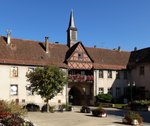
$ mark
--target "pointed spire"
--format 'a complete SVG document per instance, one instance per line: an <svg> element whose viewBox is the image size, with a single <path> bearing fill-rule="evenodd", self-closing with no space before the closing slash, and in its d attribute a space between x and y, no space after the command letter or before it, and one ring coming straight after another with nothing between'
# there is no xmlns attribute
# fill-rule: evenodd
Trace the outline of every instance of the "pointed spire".
<svg viewBox="0 0 150 126"><path fill-rule="evenodd" d="M75 26L73 12L73 10L71 10L70 17L69 26L67 30L67 44L70 48L71 47L77 42L77 28Z"/></svg>
<svg viewBox="0 0 150 126"><path fill-rule="evenodd" d="M73 10L72 8L71 15L71 27L75 27L74 19Z"/></svg>
<svg viewBox="0 0 150 126"><path fill-rule="evenodd" d="M74 17L73 12L73 8L71 11L70 17L69 28L75 28Z"/></svg>

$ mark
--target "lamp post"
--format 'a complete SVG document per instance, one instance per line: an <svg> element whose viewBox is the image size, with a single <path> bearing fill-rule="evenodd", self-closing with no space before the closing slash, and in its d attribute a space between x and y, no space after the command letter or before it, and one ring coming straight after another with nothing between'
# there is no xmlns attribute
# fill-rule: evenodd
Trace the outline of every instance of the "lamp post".
<svg viewBox="0 0 150 126"><path fill-rule="evenodd" d="M135 85L135 81L130 82L129 80L128 87L130 87L130 100L132 103L133 99L133 95L132 97L133 93L133 88Z"/></svg>

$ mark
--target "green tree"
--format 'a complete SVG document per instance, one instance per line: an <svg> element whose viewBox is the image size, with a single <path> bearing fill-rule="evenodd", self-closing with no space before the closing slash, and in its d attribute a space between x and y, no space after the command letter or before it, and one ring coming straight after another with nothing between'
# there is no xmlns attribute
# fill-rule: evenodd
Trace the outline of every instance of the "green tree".
<svg viewBox="0 0 150 126"><path fill-rule="evenodd" d="M49 111L49 107L48 103L50 99L51 99L55 96L60 92L62 91L64 87L67 82L67 78L65 72L62 71L62 70L55 66L48 66L41 68L42 67L38 67L32 72L31 72L26 75L31 84L30 88L32 89L32 92L35 92L43 98L45 98L45 99L47 103L47 111Z"/></svg>

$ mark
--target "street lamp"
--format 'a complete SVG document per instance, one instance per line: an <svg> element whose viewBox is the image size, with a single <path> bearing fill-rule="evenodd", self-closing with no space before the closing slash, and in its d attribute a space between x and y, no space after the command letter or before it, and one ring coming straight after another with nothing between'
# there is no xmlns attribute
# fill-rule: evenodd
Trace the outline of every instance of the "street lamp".
<svg viewBox="0 0 150 126"><path fill-rule="evenodd" d="M135 87L135 81L130 82L129 80L128 87L130 87L130 100L132 103L133 99L132 94L133 96L132 90L133 92L133 87Z"/></svg>

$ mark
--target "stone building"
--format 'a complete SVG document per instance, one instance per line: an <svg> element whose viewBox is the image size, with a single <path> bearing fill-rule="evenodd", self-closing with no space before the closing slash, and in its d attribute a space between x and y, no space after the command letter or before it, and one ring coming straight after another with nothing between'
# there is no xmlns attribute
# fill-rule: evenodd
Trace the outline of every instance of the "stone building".
<svg viewBox="0 0 150 126"><path fill-rule="evenodd" d="M149 97L150 85L150 48L132 51L132 52L127 51L123 51L119 48L115 50L98 48L94 47L87 47L83 45L81 41L78 41L77 36L77 29L75 25L73 13L71 11L69 26L67 30L67 44L65 45L58 43L49 42L48 37L45 37L45 42L26 40L11 38L10 32L8 32L7 36L0 36L0 99L11 100L24 104L31 103L35 103L41 105L43 104L43 100L39 95L33 94L29 87L31 83L27 81L26 75L29 71L33 71L36 67L40 66L51 65L56 65L67 73L69 79L67 84L64 88L64 90L51 100L51 104L54 104L70 102L77 105L88 104L93 104L95 99L94 98L97 94L102 93L111 93L114 98L119 98L130 92L125 91L130 83L130 87L134 84L141 89L141 93L144 93L145 98Z"/></svg>

